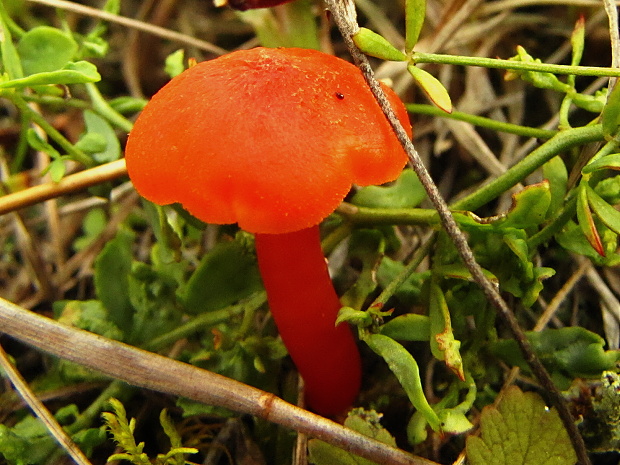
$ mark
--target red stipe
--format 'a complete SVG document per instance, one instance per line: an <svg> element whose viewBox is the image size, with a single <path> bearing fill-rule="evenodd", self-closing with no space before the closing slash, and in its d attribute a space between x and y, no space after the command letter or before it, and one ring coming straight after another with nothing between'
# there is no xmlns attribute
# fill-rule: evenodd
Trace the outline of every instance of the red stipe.
<svg viewBox="0 0 620 465"><path fill-rule="evenodd" d="M309 408L324 416L336 416L352 406L359 391L361 376L361 364L357 344L347 323L334 326L341 304L332 284L320 243L319 227L315 226L295 232L280 234L256 234L256 248L261 275L267 292L269 305L280 335L305 383L306 399Z"/></svg>

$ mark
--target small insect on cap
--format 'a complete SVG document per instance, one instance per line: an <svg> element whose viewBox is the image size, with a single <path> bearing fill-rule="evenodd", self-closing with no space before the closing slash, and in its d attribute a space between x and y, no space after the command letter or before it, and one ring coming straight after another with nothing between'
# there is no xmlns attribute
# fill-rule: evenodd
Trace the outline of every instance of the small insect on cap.
<svg viewBox="0 0 620 465"><path fill-rule="evenodd" d="M359 185L380 184L396 179L406 162L406 155L357 68L344 60L315 50L287 48L256 48L245 51L238 51L195 65L173 79L152 98L137 120L127 142L126 159L129 174L138 192L147 199L161 205L179 202L193 215L205 222L221 224L238 223L241 228L253 233L279 233L295 231L317 224L336 208L354 183ZM398 117L410 134L411 128L405 106L389 88L383 87Z"/></svg>

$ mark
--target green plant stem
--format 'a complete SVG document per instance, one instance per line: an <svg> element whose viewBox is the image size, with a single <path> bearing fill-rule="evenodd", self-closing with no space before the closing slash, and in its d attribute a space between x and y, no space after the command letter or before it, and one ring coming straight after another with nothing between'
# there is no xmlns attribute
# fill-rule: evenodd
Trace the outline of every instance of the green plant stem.
<svg viewBox="0 0 620 465"><path fill-rule="evenodd" d="M574 188L569 194L562 210L553 220L537 233L532 236L528 239L528 246L529 250L534 250L540 245L550 240L556 234L560 232L563 227L575 214L577 195L576 197ZM615 138L606 144L588 161L591 162L603 156L616 152L618 146L618 142Z"/></svg>
<svg viewBox="0 0 620 465"><path fill-rule="evenodd" d="M547 225L537 233L530 237L527 242L528 250L532 251L536 250L538 246L545 243L551 239L555 234L559 233L564 226L575 214L577 196L573 195L568 200L558 215Z"/></svg>
<svg viewBox="0 0 620 465"><path fill-rule="evenodd" d="M3 333L56 356L69 360L139 387L183 397L210 405L222 407L244 414L256 416L329 443L374 462L398 465L439 465L424 458L417 457L346 428L341 425L287 403L276 396L214 373L115 341L110 340L86 331L65 325L26 310L0 298L0 325Z"/></svg>
<svg viewBox="0 0 620 465"><path fill-rule="evenodd" d="M24 115L37 125L74 160L88 167L94 166L94 160L82 151L78 149L72 144L58 131L40 114L32 109L22 97L14 93L2 93L0 96L3 96L10 100L20 111Z"/></svg>
<svg viewBox="0 0 620 465"><path fill-rule="evenodd" d="M91 426L99 417L101 412L108 407L108 402L110 398L116 398L122 401L128 400L131 393L135 391L135 388L120 380L115 380L110 383L90 405L77 417L73 423L66 428L70 434L74 434L82 430Z"/></svg>
<svg viewBox="0 0 620 465"><path fill-rule="evenodd" d="M474 66L497 69L529 71L553 73L554 74L588 76L616 77L620 77L620 69L614 68L562 65L550 64L535 62L527 62L479 57L473 57L414 52L411 57L411 62L415 64L427 63L438 64L445 64L467 66Z"/></svg>
<svg viewBox="0 0 620 465"><path fill-rule="evenodd" d="M31 94L33 95L22 95L22 98L27 102L31 102L43 105L47 105L59 107L59 106L72 108L76 108L82 110L92 109L92 104L84 100L76 98L67 99L59 96Z"/></svg>
<svg viewBox="0 0 620 465"><path fill-rule="evenodd" d="M452 210L468 210L473 211L494 199L521 181L553 157L572 147L592 142L603 140L602 125L596 125L564 130L560 132L512 167L503 174L466 197L450 205Z"/></svg>
<svg viewBox="0 0 620 465"><path fill-rule="evenodd" d="M415 271L423 260L429 253L435 242L436 234L432 234L415 252L410 262L405 267L383 290L380 294L369 307L369 309L377 309L381 310L396 291Z"/></svg>
<svg viewBox="0 0 620 465"><path fill-rule="evenodd" d="M321 245L325 256L329 256L339 244L351 234L353 227L350 221L345 221L339 225L326 236L325 236L321 242Z"/></svg>
<svg viewBox="0 0 620 465"><path fill-rule="evenodd" d="M313 11L314 7L314 3L309 0L297 0L282 5L275 8L276 16L279 20L281 32L287 47L299 47L320 50L321 45L319 41L319 36L317 27L316 16Z"/></svg>
<svg viewBox="0 0 620 465"><path fill-rule="evenodd" d="M465 122L481 127L495 131L503 132L522 136L543 139L549 139L558 133L558 131L535 128L508 123L501 122L493 119L457 111L452 111L452 113L447 113L434 105L422 104L406 104L407 111L414 113L447 118Z"/></svg>
<svg viewBox="0 0 620 465"><path fill-rule="evenodd" d="M209 327L250 310L256 309L266 302L266 296L264 292L258 292L246 300L238 304L226 307L220 310L213 311L202 314L194 318L182 325L167 333L152 340L142 348L152 351L157 351L179 340L195 333L205 327Z"/></svg>
<svg viewBox="0 0 620 465"><path fill-rule="evenodd" d="M361 207L348 203L344 202L337 208L336 212L346 217L348 221L356 225L368 225L368 226L401 224L414 225L425 225L438 226L441 224L437 213L434 209L409 208L402 208L398 209Z"/></svg>
<svg viewBox="0 0 620 465"><path fill-rule="evenodd" d="M92 102L93 108L99 115L106 119L112 124L126 132L130 132L134 124L112 108L99 91L98 87L93 83L87 83L85 86Z"/></svg>
<svg viewBox="0 0 620 465"><path fill-rule="evenodd" d="M362 72L368 85L406 152L413 167L426 190L429 198L438 212L444 228L453 242L460 256L476 283L480 285L488 300L496 309L511 332L532 371L556 408L568 433L580 463L584 465L591 465L585 444L566 402L540 360L535 354L516 317L499 292L496 286L488 280L473 254L464 235L460 230L416 150L395 114L382 89L374 77L373 71L367 58L357 47L352 38L360 29L355 18L355 9L353 1L326 0L327 5L348 49L353 57L355 63ZM602 131L599 127L598 133L602 138Z"/></svg>

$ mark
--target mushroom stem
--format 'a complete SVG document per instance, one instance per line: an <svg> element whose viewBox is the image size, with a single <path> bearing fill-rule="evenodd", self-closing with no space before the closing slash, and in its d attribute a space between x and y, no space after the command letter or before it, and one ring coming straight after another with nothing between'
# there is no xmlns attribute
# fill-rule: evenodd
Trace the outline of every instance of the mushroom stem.
<svg viewBox="0 0 620 465"><path fill-rule="evenodd" d="M346 324L334 325L341 305L330 279L321 246L318 226L282 234L255 234L258 263L272 314L284 343L305 382L306 400L310 408L325 416L336 416L352 405L359 391L361 376L361 364L358 349L350 328Z"/></svg>

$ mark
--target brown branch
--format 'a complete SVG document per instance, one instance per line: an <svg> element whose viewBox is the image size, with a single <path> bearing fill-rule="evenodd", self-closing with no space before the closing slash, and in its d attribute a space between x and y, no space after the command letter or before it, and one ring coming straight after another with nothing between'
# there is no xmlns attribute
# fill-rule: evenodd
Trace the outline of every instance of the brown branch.
<svg viewBox="0 0 620 465"><path fill-rule="evenodd" d="M7 376L20 396L50 432L56 440L65 450L77 465L92 465L88 459L54 417L43 403L32 391L27 383L10 361L4 349L0 346L0 366L4 371L5 376Z"/></svg>
<svg viewBox="0 0 620 465"><path fill-rule="evenodd" d="M38 315L0 298L0 327L3 333L51 354L87 367L136 386L178 396L182 396L196 401L229 409L241 413L253 415L292 429L323 441L380 464L401 465L439 465L429 460L415 456L377 441L320 416L290 404L272 394L211 372L78 329Z"/></svg>
<svg viewBox="0 0 620 465"><path fill-rule="evenodd" d="M342 35L345 43L355 62L362 72L367 83L406 152L414 169L425 188L429 197L440 217L443 227L454 243L465 265L471 273L474 280L480 285L488 300L496 309L517 342L527 363L558 412L569 435L579 461L583 465L589 465L590 462L584 442L564 399L530 345L514 314L501 296L497 287L487 279L476 260L463 234L458 227L447 205L425 167L420 157L393 110L378 82L368 60L351 39L360 30L356 18L353 0L326 0L327 5L333 16L334 20Z"/></svg>
<svg viewBox="0 0 620 465"><path fill-rule="evenodd" d="M127 173L124 159L120 159L100 166L82 171L65 177L57 183L49 183L41 184L13 193L0 197L0 215L39 203L54 198L70 193L76 192L126 175Z"/></svg>

